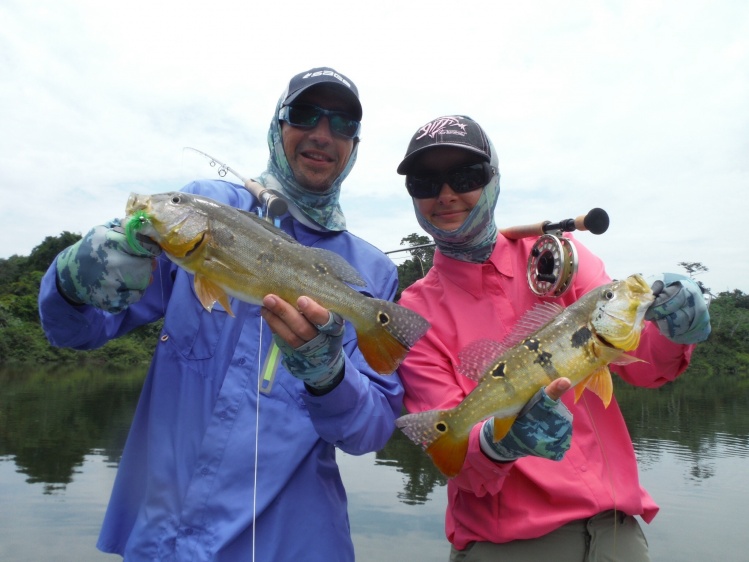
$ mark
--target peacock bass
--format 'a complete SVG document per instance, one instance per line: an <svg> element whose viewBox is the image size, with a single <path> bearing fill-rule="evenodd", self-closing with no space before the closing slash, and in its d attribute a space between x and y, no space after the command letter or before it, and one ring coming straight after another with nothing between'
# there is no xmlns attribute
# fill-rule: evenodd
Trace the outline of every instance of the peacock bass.
<svg viewBox="0 0 749 562"><path fill-rule="evenodd" d="M259 305L265 295L272 293L293 304L299 296L305 295L351 322L357 331L359 348L368 364L380 374L393 373L411 346L429 329L429 323L418 314L394 303L365 296L348 285L364 287L366 283L349 263L336 253L323 249L304 246L282 231L255 215L202 196L180 192L150 195L131 194L127 204L125 229L132 246L138 247L136 232L155 241L172 261L194 275L195 292L203 306L210 312L217 301L233 316L228 296Z"/></svg>
<svg viewBox="0 0 749 562"><path fill-rule="evenodd" d="M502 343L486 339L470 344L458 354L458 371L479 383L456 407L446 410L434 410L406 415L395 422L412 441L424 448L438 468L448 477L454 477L460 470L466 457L469 433L475 424L494 416L494 440L498 441L506 435L520 410L540 388L557 378L566 377L573 383L576 401L587 387L599 396L608 407L614 388L607 364L626 364L639 360L624 353L638 347L646 311L654 299L651 289L642 276L635 274L624 280L612 282L591 291L567 308L549 302L538 305L523 316L511 334Z"/></svg>

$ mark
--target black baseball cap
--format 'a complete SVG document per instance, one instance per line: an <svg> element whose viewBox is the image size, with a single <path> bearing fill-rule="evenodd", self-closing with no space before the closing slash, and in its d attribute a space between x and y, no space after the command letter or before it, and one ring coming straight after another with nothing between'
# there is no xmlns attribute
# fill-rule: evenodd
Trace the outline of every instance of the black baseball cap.
<svg viewBox="0 0 749 562"><path fill-rule="evenodd" d="M363 112L359 97L358 90L352 80L331 68L327 67L317 67L298 74L291 78L285 93L282 106L290 105L298 96L311 87L321 85L331 85L336 87L351 104L352 115L356 120L361 121Z"/></svg>
<svg viewBox="0 0 749 562"><path fill-rule="evenodd" d="M486 162L491 162L491 152L490 143L487 136L479 124L469 117L461 115L452 115L437 118L419 128L410 141L404 158L397 168L397 173L403 175L409 175L415 159L426 150L438 146L451 146L461 148L477 154Z"/></svg>

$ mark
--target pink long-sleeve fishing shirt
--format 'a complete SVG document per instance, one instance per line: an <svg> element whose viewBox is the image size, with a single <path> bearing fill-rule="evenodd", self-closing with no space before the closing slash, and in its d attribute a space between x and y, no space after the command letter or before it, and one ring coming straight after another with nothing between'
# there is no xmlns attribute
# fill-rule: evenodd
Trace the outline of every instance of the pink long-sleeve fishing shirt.
<svg viewBox="0 0 749 562"><path fill-rule="evenodd" d="M587 389L576 405L571 391L562 398L574 416L571 448L559 462L528 456L511 463L496 463L480 452L478 423L471 432L467 457L461 472L447 482L448 502L446 517L446 537L460 551L473 541L503 542L540 537L573 520L590 517L608 509L616 509L650 522L659 510L655 502L641 486L632 442L615 397L606 410L599 398ZM458 354L468 343L481 338L503 339L525 312L544 300L531 292L526 281L527 258L534 239L508 240L500 235L490 259L480 264L462 263L435 252L434 266L424 279L405 290L399 303L418 312L432 323L429 332L414 346L399 370L406 391L404 403L409 412L453 408L478 384L457 372ZM673 380L687 368L693 347L674 344L661 335L655 325L648 322L637 351L632 353L645 361L611 368L630 384L646 387L656 387ZM555 301L566 307L588 291L610 281L601 260L575 240L579 258L578 274L570 290Z"/></svg>

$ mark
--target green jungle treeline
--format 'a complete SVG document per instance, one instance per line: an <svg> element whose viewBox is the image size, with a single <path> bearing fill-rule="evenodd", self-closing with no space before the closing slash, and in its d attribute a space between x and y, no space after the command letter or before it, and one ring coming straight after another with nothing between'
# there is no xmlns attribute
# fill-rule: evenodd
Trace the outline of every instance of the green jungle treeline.
<svg viewBox="0 0 749 562"><path fill-rule="evenodd" d="M106 364L110 367L124 367L145 364L149 362L159 336L162 321L139 328L124 336L113 340L96 350L84 351L53 347L47 340L40 326L37 300L42 277L58 253L80 239L81 235L65 231L59 237L48 237L32 251L28 257L14 255L6 259L0 259L0 365L16 363L85 365Z"/></svg>
<svg viewBox="0 0 749 562"><path fill-rule="evenodd" d="M53 347L46 340L39 322L37 299L41 278L58 253L66 247L80 239L80 235L65 231L58 237L48 237L27 256L13 256L0 260L0 364L18 363L83 365L104 363L113 368L129 367L148 363L155 347L161 327L161 322L142 327L97 349L84 352ZM694 353L690 369L697 369L708 374L716 372L735 372L745 376L749 371L749 296L738 290L718 294L711 303L712 333L708 341L698 345ZM399 292L424 275L432 265L434 248L429 246L407 250L412 256L398 266L400 282ZM413 234L400 241L408 247L428 244L432 241L424 236ZM698 270L705 269L701 264L687 264Z"/></svg>

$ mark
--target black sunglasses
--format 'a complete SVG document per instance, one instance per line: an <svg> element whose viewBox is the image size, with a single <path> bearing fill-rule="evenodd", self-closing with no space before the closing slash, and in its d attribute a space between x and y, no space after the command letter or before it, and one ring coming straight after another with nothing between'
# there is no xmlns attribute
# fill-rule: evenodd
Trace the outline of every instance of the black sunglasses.
<svg viewBox="0 0 749 562"><path fill-rule="evenodd" d="M470 165L462 166L440 174L411 174L406 176L406 187L411 196L418 199L433 198L438 196L444 184L448 184L455 193L467 193L483 187L489 183L497 171L487 163L483 162Z"/></svg>
<svg viewBox="0 0 749 562"><path fill-rule="evenodd" d="M330 129L334 133L347 138L353 138L357 137L360 131L361 123L353 118L345 112L329 110L310 104L296 104L282 107L278 116L281 121L284 121L295 127L309 129L316 127L321 117L325 116L328 118Z"/></svg>

